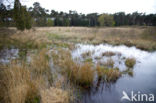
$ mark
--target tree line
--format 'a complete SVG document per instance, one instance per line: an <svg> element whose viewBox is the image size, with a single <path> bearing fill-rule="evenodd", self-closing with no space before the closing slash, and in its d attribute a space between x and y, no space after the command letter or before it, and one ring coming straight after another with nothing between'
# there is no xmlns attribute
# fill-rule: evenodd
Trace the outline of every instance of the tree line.
<svg viewBox="0 0 156 103"><path fill-rule="evenodd" d="M53 10L50 11L42 7L41 6L39 2L35 2L33 5L33 7L26 8L26 6L22 6L19 0L15 0L14 4L14 8L10 8L2 3L0 5L0 26L16 26L19 30L30 29L32 25L33 26L41 27L46 26L87 26L91 27L100 26L122 26L131 25L150 26L156 26L156 14L151 14L145 15L147 14L143 13L134 12L130 14L126 14L125 12L120 12L112 14L108 14L106 13L102 14L94 13L86 14L78 13L75 11L70 10L68 13L62 11L60 12Z"/></svg>

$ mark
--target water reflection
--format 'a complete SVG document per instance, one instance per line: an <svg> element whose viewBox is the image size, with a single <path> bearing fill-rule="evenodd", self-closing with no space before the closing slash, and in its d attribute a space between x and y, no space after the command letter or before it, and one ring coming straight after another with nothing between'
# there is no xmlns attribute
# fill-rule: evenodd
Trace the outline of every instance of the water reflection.
<svg viewBox="0 0 156 103"><path fill-rule="evenodd" d="M151 94L151 93L155 95L156 96L156 52L152 52L152 53L145 51L140 50L134 47L119 46L103 45L103 44L95 46L93 45L84 45L80 44L76 47L78 48L73 52L73 58L80 58L80 60L82 59L81 56L82 53L88 51L93 51L94 49L94 53L92 56L95 61L97 59L94 59L95 55L97 57L101 55L102 52L107 51L120 52L122 56L126 57L130 57L132 56L136 58L137 60L137 62L133 69L124 75L123 75L116 81L112 83L108 83L106 82L102 79L101 78L97 79L90 91L85 91L83 92L82 103L131 103L127 100L121 101L121 97L123 96L122 92L125 91L130 96L132 91L136 93L141 92L139 93ZM125 69L121 72L125 72L126 69ZM119 64L122 64L122 60L121 63Z"/></svg>
<svg viewBox="0 0 156 103"><path fill-rule="evenodd" d="M15 59L18 57L19 49L12 48L10 49L6 48L2 50L0 50L0 63L6 64L10 62L10 60Z"/></svg>

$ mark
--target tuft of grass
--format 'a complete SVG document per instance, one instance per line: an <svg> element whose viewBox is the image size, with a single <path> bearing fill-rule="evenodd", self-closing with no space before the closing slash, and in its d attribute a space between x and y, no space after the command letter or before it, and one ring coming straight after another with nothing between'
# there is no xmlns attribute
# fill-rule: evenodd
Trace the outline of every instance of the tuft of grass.
<svg viewBox="0 0 156 103"><path fill-rule="evenodd" d="M113 68L114 64L114 63L113 59L109 58L105 64L104 62L104 66L108 67L109 68Z"/></svg>
<svg viewBox="0 0 156 103"><path fill-rule="evenodd" d="M76 80L77 83L83 86L88 86L92 85L94 78L94 70L92 69L90 64L88 63L86 63L81 66L77 68L79 69L75 70L78 72L73 72L73 76Z"/></svg>
<svg viewBox="0 0 156 103"><path fill-rule="evenodd" d="M106 82L115 82L121 75L121 73L118 68L107 68L99 66L96 67L97 73L99 78L103 78Z"/></svg>
<svg viewBox="0 0 156 103"><path fill-rule="evenodd" d="M57 53L53 53L52 55L54 64L58 66L59 66L62 71L60 72L64 75L66 75L69 80L71 80L72 83L77 84L84 87L88 87L93 83L94 75L94 70L92 69L92 65L88 63L87 62L81 65L79 64L77 64L72 60L70 52L65 50L58 50L58 52Z"/></svg>
<svg viewBox="0 0 156 103"><path fill-rule="evenodd" d="M146 28L142 34L142 37L143 39L156 40L156 28L154 27L148 27L147 30Z"/></svg>
<svg viewBox="0 0 156 103"><path fill-rule="evenodd" d="M44 80L47 80L50 85L52 85L53 79L52 75L53 77L50 66L49 57L47 53L47 50L46 49L42 49L37 55L33 56L31 63L30 67L31 65L31 72L32 72L34 77L37 78L40 76L42 76L46 79Z"/></svg>
<svg viewBox="0 0 156 103"><path fill-rule="evenodd" d="M128 75L131 77L133 77L134 74L132 70L130 71L128 71Z"/></svg>
<svg viewBox="0 0 156 103"><path fill-rule="evenodd" d="M41 102L44 103L69 103L69 95L67 91L57 88L51 87L49 89L43 90L41 92L41 99L42 97Z"/></svg>
<svg viewBox="0 0 156 103"><path fill-rule="evenodd" d="M53 39L51 40L55 39L58 40L64 38L59 35L54 33L47 33L48 39Z"/></svg>
<svg viewBox="0 0 156 103"><path fill-rule="evenodd" d="M87 62L91 63L92 62L92 58L88 58L84 60L86 61L84 62Z"/></svg>
<svg viewBox="0 0 156 103"><path fill-rule="evenodd" d="M127 68L126 70L122 71L122 74L127 74L131 77L133 77L134 73L133 74L133 69Z"/></svg>
<svg viewBox="0 0 156 103"><path fill-rule="evenodd" d="M126 66L129 68L133 68L136 63L136 59L134 58L127 58L125 62Z"/></svg>
<svg viewBox="0 0 156 103"><path fill-rule="evenodd" d="M78 85L83 87L87 87L87 88L91 86L93 82L94 78L94 71L91 64L87 63L85 63L81 65L79 65L75 63L70 60L68 61L69 60L65 61L69 63L70 61L71 63L66 67L69 67L65 69L67 73L67 78L73 82L74 83Z"/></svg>
<svg viewBox="0 0 156 103"><path fill-rule="evenodd" d="M4 102L15 103L31 103L37 98L39 98L39 85L36 84L35 80L31 79L31 73L26 65L27 64L21 64L13 63L7 67L1 72L1 76L2 76L0 85L1 93L3 90L3 95L0 96L2 97ZM37 103L40 101L35 102Z"/></svg>
<svg viewBox="0 0 156 103"><path fill-rule="evenodd" d="M116 55L114 54L116 53L109 51L102 53L102 56L108 56L108 57Z"/></svg>
<svg viewBox="0 0 156 103"><path fill-rule="evenodd" d="M95 59L98 60L102 58L100 56L96 56Z"/></svg>
<svg viewBox="0 0 156 103"><path fill-rule="evenodd" d="M86 52L82 53L82 57L84 58L92 56L91 55L91 51Z"/></svg>
<svg viewBox="0 0 156 103"><path fill-rule="evenodd" d="M3 69L1 65L0 78L0 102L11 103L41 103L39 102L48 103L57 103L55 102L64 103L69 103L69 97L70 99L69 91L66 91L60 88L59 89L52 87L49 90L50 85L53 85L53 81L49 81L52 80L53 80L49 65L49 59L47 56L47 51L46 49L42 49L38 54L33 57L30 64L24 62L19 61L15 61L11 62L12 63L8 65L3 67ZM64 84L65 87L68 84ZM51 98L52 99L47 99L47 98ZM48 100L52 100L53 101L48 101ZM63 82L61 85L63 86Z"/></svg>

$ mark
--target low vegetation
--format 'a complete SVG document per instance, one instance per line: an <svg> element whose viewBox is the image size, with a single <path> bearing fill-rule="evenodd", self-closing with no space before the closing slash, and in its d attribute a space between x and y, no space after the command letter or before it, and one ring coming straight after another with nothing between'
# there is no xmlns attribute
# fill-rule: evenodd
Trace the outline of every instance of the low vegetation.
<svg viewBox="0 0 156 103"><path fill-rule="evenodd" d="M51 14L48 14L48 10L40 6L40 2L35 2L32 7L28 8L21 5L20 0L14 0L13 9L10 4L11 3L4 5L6 0L2 0L0 7L0 27L5 27L0 29L0 51L4 49L8 49L15 48L19 50L18 56L13 58L15 59L9 61L11 62L5 64L0 62L0 103L81 103L81 101L75 102L78 97L82 93L78 94L82 90L87 89L92 87L94 82L97 78L104 81L104 83L113 83L117 81L123 74L127 74L133 78L133 67L135 66L137 58L131 58L123 59L127 68L126 70L121 72L119 68L115 68L115 61L111 58L116 55L121 56L121 54L110 51L103 52L102 55L98 56L93 59L92 56L95 52L88 51L81 54L83 60L73 59L71 53L76 44L80 43L87 44L91 44L95 45L103 43L115 45L119 45L134 46L141 49L145 50L152 51L156 50L156 27L151 27L156 25L156 14L143 15L145 14L135 12L131 14L126 14L122 12L111 14L103 14L93 13L85 15L84 14L80 14L75 11L69 11L69 13L62 12L58 12L54 10L51 11ZM141 26L121 27L116 26L124 26L127 25L139 25ZM84 27L61 27L63 26L86 26ZM106 58L107 62L99 61ZM94 62L95 58L99 63L95 64ZM53 26L62 26L60 27L51 27ZM139 18L135 18L137 14Z"/></svg>
<svg viewBox="0 0 156 103"><path fill-rule="evenodd" d="M30 62L31 63L19 60L12 61L11 64L5 65L1 68L0 77L1 77L0 82L0 91L2 91L0 94L0 101L2 101L5 103L40 103L41 101L44 103L46 103L46 98L52 98L49 100L54 100L48 102L49 99L47 99L47 102L50 103L57 103L55 102L64 103L69 103L70 97L70 93L68 93L64 87L64 90L62 90L62 88L53 87L53 75L51 71L48 57L46 48L40 51L40 52L33 56Z"/></svg>
<svg viewBox="0 0 156 103"><path fill-rule="evenodd" d="M136 63L136 59L134 58L127 58L125 62L125 65L129 68L133 68Z"/></svg>
<svg viewBox="0 0 156 103"><path fill-rule="evenodd" d="M103 78L105 81L106 82L115 82L121 75L121 74L118 68L108 68L100 66L98 66L96 67L97 73L99 78Z"/></svg>
<svg viewBox="0 0 156 103"><path fill-rule="evenodd" d="M72 69L71 74L74 74L70 76L73 77L73 81L76 80L76 84L77 83L82 86L86 87L90 87L92 85L94 78L94 71L91 65L87 63L83 64L82 66L78 66L78 68L74 68L78 70L73 70Z"/></svg>
<svg viewBox="0 0 156 103"><path fill-rule="evenodd" d="M88 58L83 61L86 62L92 63L92 58Z"/></svg>
<svg viewBox="0 0 156 103"><path fill-rule="evenodd" d="M62 69L61 73L62 71L63 75L66 75L68 79L72 81L72 83L77 84L83 87L90 87L92 85L94 78L94 71L91 64L90 63L78 64L72 60L71 56L69 52L70 51L62 50L58 50L58 52L57 53L53 52L52 54L53 60L55 65L60 66L58 67Z"/></svg>
<svg viewBox="0 0 156 103"><path fill-rule="evenodd" d="M73 49L75 44L80 43L94 44L105 43L116 45L124 44L130 46L135 46L139 48L151 51L156 49L156 43L154 40L154 35L155 31L152 29L149 31L147 27L142 28L140 27L132 28L134 27L106 28L96 28L74 27L57 27L49 28L36 28L32 30L20 32L13 28L9 28L4 30L0 29L0 50L4 48L18 48L20 52L19 55L22 58L18 58L13 63L13 61L9 64L0 66L0 102L5 103L34 103L45 102L52 103L56 102L63 103L69 103L73 98L73 90L78 87L88 88L91 87L95 79L97 72L98 78L102 78L105 82L109 83L114 82L123 74L128 74L133 77L133 72L131 68L133 68L137 61L133 58L126 59L125 64L129 70L122 72L117 68L114 68L114 62L110 57L116 55L116 53L108 51L103 53L99 56L95 57L96 60L100 60L102 58L109 58L107 62L103 62L97 66L93 65L93 61L91 57L92 53L91 52L87 52L81 55L83 57L84 61L79 62L78 60L72 58L71 53L72 48ZM145 30L146 30L146 37L142 36ZM59 78L63 78L61 83L59 82ZM152 33L149 38L147 34ZM28 57L32 58L29 60L26 58Z"/></svg>
<svg viewBox="0 0 156 103"><path fill-rule="evenodd" d="M114 54L116 53L109 51L102 53L102 56L108 56L108 57L116 55Z"/></svg>
<svg viewBox="0 0 156 103"><path fill-rule="evenodd" d="M104 64L104 66L109 68L113 68L114 64L114 63L113 59L109 58Z"/></svg>
<svg viewBox="0 0 156 103"><path fill-rule="evenodd" d="M91 52L89 51L87 52L82 53L82 57L85 58L90 57L91 56Z"/></svg>
<svg viewBox="0 0 156 103"><path fill-rule="evenodd" d="M38 55L33 56L30 64L31 70L32 74L33 73L32 77L37 79L38 78L41 76L45 78L45 82L46 81L51 85L52 85L53 79L53 75L51 71L49 59L49 57L47 53L48 51L46 49L42 49L38 54Z"/></svg>
<svg viewBox="0 0 156 103"><path fill-rule="evenodd" d="M37 80L31 79L31 73L26 65L27 64L20 64L14 63L16 64L12 64L8 67L5 67L3 71L1 73L2 78L1 79L1 83L0 87L2 92L3 90L3 94L1 94L2 101L12 103L21 103L30 102L30 103L34 101L38 102L40 97L39 96L39 87L42 86L35 81ZM42 78L37 78L40 79L41 82Z"/></svg>
<svg viewBox="0 0 156 103"><path fill-rule="evenodd" d="M70 100L68 92L58 88L50 87L52 88L46 89L41 91L41 98L42 98L41 102L44 103L69 103L69 99Z"/></svg>
<svg viewBox="0 0 156 103"><path fill-rule="evenodd" d="M135 76L134 75L133 69L129 68L125 69L127 70L122 71L122 74L127 74L131 77Z"/></svg>

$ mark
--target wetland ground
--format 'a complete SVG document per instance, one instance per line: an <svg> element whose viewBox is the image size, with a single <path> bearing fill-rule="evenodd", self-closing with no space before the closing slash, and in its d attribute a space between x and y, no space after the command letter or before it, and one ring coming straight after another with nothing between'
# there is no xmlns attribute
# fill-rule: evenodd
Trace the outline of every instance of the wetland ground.
<svg viewBox="0 0 156 103"><path fill-rule="evenodd" d="M156 94L156 86L155 82L156 72L156 27L141 27L137 26L135 27L106 27L102 28L74 27L40 27L34 28L28 31L18 31L14 28L0 28L0 92L0 103L115 103L113 102L120 103L125 102L129 103L129 101L121 101L122 93L124 90L129 95L132 90L135 92L150 93Z"/></svg>

